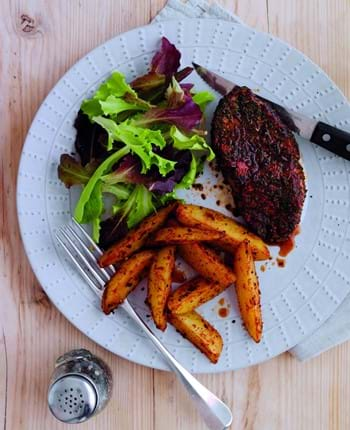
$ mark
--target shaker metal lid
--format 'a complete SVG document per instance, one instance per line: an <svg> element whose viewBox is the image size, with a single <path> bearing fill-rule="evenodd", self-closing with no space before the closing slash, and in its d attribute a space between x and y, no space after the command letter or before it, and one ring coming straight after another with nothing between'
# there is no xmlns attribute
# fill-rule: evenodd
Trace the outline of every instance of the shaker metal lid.
<svg viewBox="0 0 350 430"><path fill-rule="evenodd" d="M48 394L48 403L50 410L55 417L59 420L66 423L79 423L84 421L93 415L98 400L96 391L92 383L85 377L78 375L69 374L57 380L50 386Z"/></svg>

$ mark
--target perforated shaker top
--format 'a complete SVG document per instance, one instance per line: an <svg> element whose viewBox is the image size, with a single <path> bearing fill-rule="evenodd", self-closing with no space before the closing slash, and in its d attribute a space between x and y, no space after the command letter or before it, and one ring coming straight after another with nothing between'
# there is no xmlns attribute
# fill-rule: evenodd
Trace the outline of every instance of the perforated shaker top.
<svg viewBox="0 0 350 430"><path fill-rule="evenodd" d="M93 415L95 409L97 404L97 394L95 389L91 382L86 377L75 375L67 375L57 380L50 388L48 394L48 401L49 407L54 416L59 420L66 423L79 423L84 421Z"/></svg>

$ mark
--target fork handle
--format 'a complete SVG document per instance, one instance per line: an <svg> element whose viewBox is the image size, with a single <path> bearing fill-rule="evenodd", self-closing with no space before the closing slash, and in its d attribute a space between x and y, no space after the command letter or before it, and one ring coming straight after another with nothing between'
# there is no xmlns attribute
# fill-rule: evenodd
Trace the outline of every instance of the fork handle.
<svg viewBox="0 0 350 430"><path fill-rule="evenodd" d="M232 422L232 414L228 406L205 387L190 373L184 368L162 344L159 340L136 312L127 300L121 305L127 313L149 338L162 355L171 370L175 373L186 389L209 429L214 430L224 430L229 428Z"/></svg>

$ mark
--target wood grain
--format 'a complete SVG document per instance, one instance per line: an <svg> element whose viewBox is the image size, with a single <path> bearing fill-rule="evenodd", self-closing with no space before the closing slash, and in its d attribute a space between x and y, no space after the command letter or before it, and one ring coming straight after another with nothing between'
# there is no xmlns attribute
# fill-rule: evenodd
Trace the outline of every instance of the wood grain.
<svg viewBox="0 0 350 430"><path fill-rule="evenodd" d="M25 136L34 115L43 99L60 76L79 58L100 43L121 32L148 22L164 6L164 0L74 0L68 1L50 0L0 0L1 13L0 18L1 39L0 50L0 113L1 117L0 148L1 165L0 260L1 327L0 340L0 422L5 430L40 430L69 428L50 417L46 404L46 390L54 362L58 355L74 347L86 347L103 358L111 366L115 382L112 399L104 413L79 427L83 429L164 430L199 430L205 428L173 375L135 365L111 354L94 344L65 320L51 304L33 276L22 247L16 219L15 195L16 177L19 158ZM307 363L299 363L287 354L250 369L216 375L200 375L199 379L231 405L234 412L234 430L349 430L350 416L348 401L350 394L350 344L346 343ZM304 52L325 69L349 98L350 95L350 74L349 70L350 42L348 27L350 16L350 2L346 0L223 0L221 4L237 14L248 24L283 38Z"/></svg>

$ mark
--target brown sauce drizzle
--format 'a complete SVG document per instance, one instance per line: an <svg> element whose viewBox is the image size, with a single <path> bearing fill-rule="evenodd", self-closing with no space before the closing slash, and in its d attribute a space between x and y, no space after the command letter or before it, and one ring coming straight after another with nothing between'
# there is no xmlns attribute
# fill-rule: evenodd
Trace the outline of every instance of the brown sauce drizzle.
<svg viewBox="0 0 350 430"><path fill-rule="evenodd" d="M298 225L293 232L289 238L285 241L280 244L279 245L280 249L279 254L279 256L284 257L285 257L294 249L295 245L295 238L300 232L300 225Z"/></svg>
<svg viewBox="0 0 350 430"><path fill-rule="evenodd" d="M276 259L278 267L283 268L286 266L286 260L281 258L278 258Z"/></svg>
<svg viewBox="0 0 350 430"><path fill-rule="evenodd" d="M186 281L186 276L184 272L182 270L175 266L173 271L172 274L172 282L178 283L182 283Z"/></svg>
<svg viewBox="0 0 350 430"><path fill-rule="evenodd" d="M227 317L229 313L229 309L224 307L222 309L221 307L218 311L218 315L223 318L226 318Z"/></svg>

